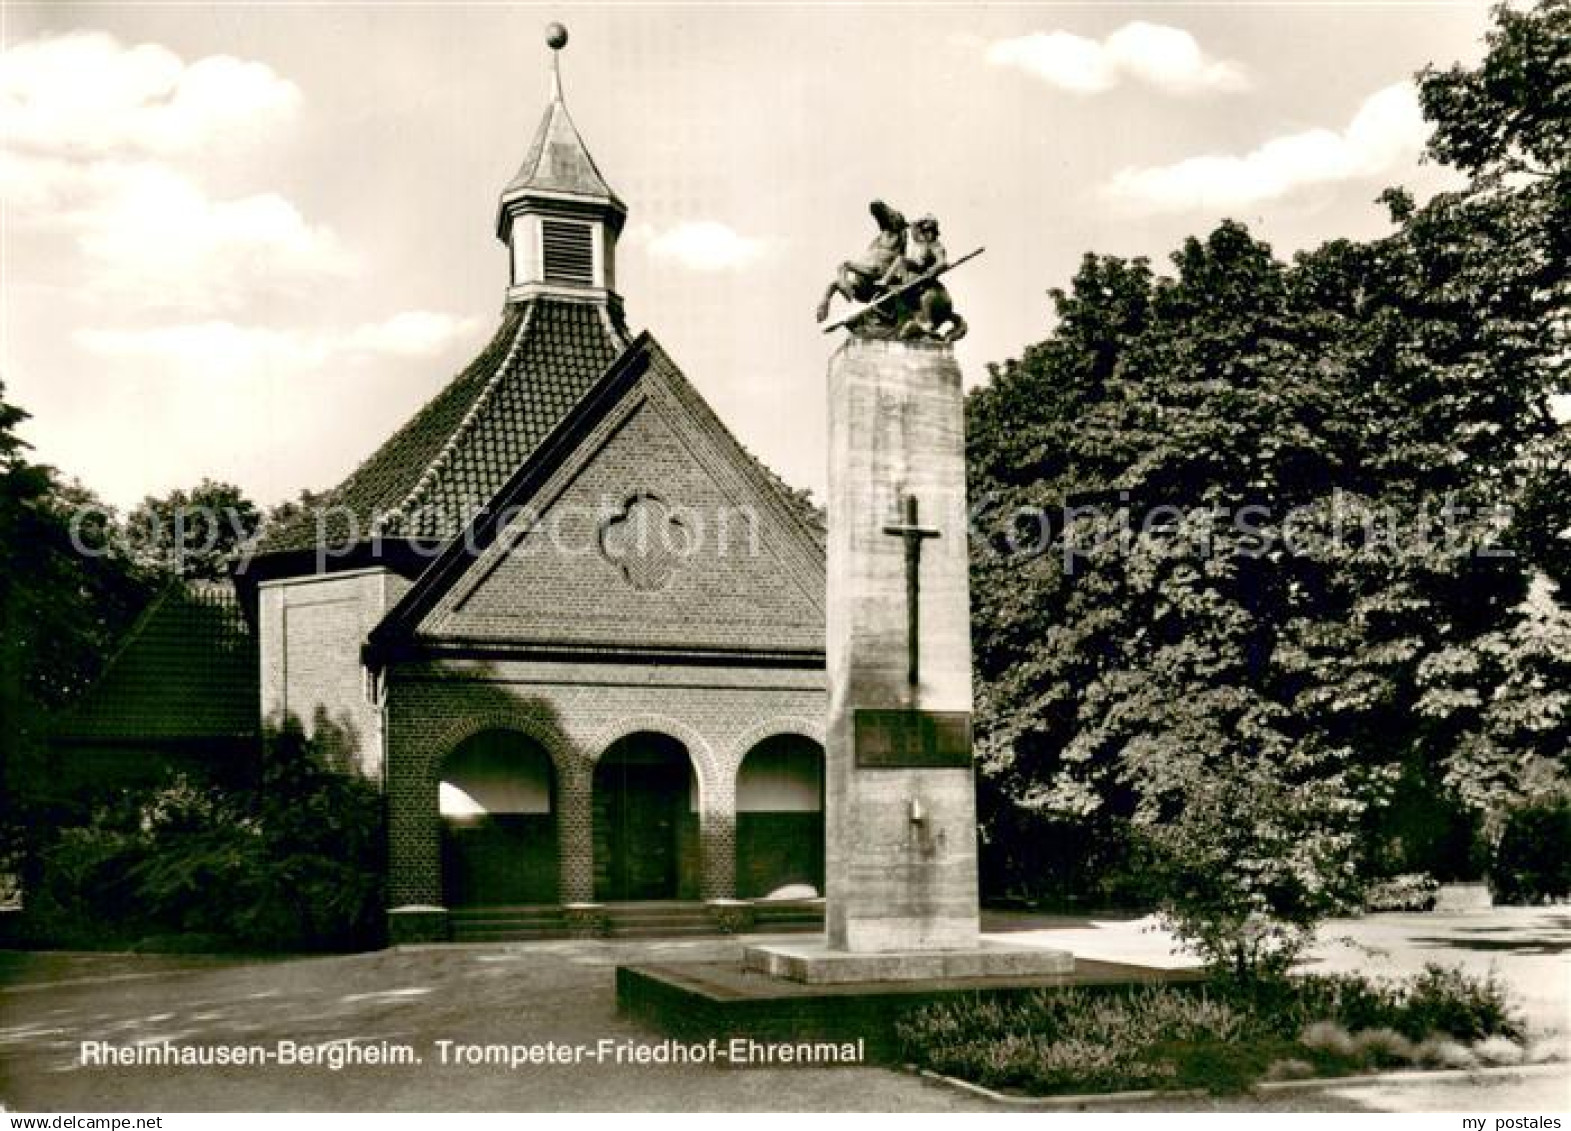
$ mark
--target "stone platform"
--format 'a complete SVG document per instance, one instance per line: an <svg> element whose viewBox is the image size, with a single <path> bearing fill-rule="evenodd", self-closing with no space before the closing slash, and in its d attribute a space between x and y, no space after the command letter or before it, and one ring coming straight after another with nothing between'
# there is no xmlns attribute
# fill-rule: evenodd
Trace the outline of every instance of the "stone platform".
<svg viewBox="0 0 1571 1131"><path fill-rule="evenodd" d="M902 1054L895 1027L901 1019L926 1006L978 997L1007 1000L1038 992L1072 988L1102 993L1123 993L1147 984L1201 982L1199 971L1164 969L1080 958L1071 972L1014 977L941 977L888 981L809 984L746 969L740 961L651 963L616 967L618 1011L676 1039L698 1041L746 1038L762 1042L861 1042L869 1061L896 1062Z"/></svg>
<svg viewBox="0 0 1571 1131"><path fill-rule="evenodd" d="M1070 952L980 939L975 947L950 950L855 952L830 949L822 939L752 945L744 949L743 968L765 975L813 985L902 982L978 978L1010 979L1073 974L1076 961Z"/></svg>

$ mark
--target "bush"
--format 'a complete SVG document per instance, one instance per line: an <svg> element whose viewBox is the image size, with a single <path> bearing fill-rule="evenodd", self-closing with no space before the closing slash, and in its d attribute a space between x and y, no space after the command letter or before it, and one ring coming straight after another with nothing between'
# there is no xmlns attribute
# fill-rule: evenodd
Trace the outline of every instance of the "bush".
<svg viewBox="0 0 1571 1131"><path fill-rule="evenodd" d="M1404 981L1373 979L1360 974L1306 975L1273 983L1240 984L1232 981L1217 982L1215 991L1240 1009L1262 1018L1278 1035L1298 1034L1320 1022L1334 1023L1351 1032L1390 1030L1414 1042L1438 1036L1472 1041L1495 1035L1519 1038L1523 1031L1506 986L1494 973L1481 977L1433 963Z"/></svg>
<svg viewBox="0 0 1571 1131"><path fill-rule="evenodd" d="M1363 903L1366 912L1425 912L1433 910L1436 905L1440 883L1427 873L1408 873L1372 884L1365 893Z"/></svg>
<svg viewBox="0 0 1571 1131"><path fill-rule="evenodd" d="M981 998L929 1007L900 1022L896 1032L908 1056L938 1071L971 1079L990 1086L1045 1091L1164 1087L1181 1081L1180 1064L1171 1051L1175 1044L1202 1046L1239 1045L1249 1034L1249 1019L1203 991L1148 986L1125 994L1081 990L1037 991L1015 1002Z"/></svg>
<svg viewBox="0 0 1571 1131"><path fill-rule="evenodd" d="M1508 816L1489 868L1490 884L1497 902L1535 904L1571 896L1571 799L1559 798L1516 807Z"/></svg>
<svg viewBox="0 0 1571 1131"><path fill-rule="evenodd" d="M1013 1001L977 998L920 1009L896 1026L906 1057L928 1068L991 1086L1041 1093L1176 1087L1229 1091L1244 1089L1263 1078L1305 1074L1336 1075L1408 1064L1441 1065L1525 1055L1517 1042L1523 1032L1501 982L1431 965L1406 982L1378 981L1354 974L1268 980L1213 979L1209 983L1139 988L1132 991L1043 990ZM1480 1042L1476 1056L1460 1042Z"/></svg>
<svg viewBox="0 0 1571 1131"><path fill-rule="evenodd" d="M1294 782L1281 765L1301 758L1236 748L1208 757L1175 745L1170 752L1172 764L1162 771L1175 783L1172 802L1151 811L1142 830L1153 849L1156 871L1166 889L1160 915L1183 946L1201 957L1212 974L1245 981L1281 979L1311 943L1319 922L1347 909L1356 892L1354 865L1357 839L1351 818L1358 810L1338 781Z"/></svg>
<svg viewBox="0 0 1571 1131"><path fill-rule="evenodd" d="M80 946L121 940L138 932L148 920L130 877L143 861L147 848L135 825L133 809L123 806L96 810L86 825L61 829L53 843L42 852L39 862L40 882L26 891L25 904L28 936L40 936L61 945Z"/></svg>
<svg viewBox="0 0 1571 1131"><path fill-rule="evenodd" d="M124 944L151 937L176 946L178 937L209 939L212 948L347 949L376 944L380 931L383 833L380 796L369 783L329 770L296 729L269 738L260 790L245 795L180 779L99 807L85 825L62 829L40 858L39 877L27 900L32 935L55 945Z"/></svg>
<svg viewBox="0 0 1571 1131"><path fill-rule="evenodd" d="M1420 1039L1436 1034L1444 1034L1465 1041L1475 1041L1494 1036L1521 1038L1524 1034L1523 1025L1512 1004L1509 990L1493 971L1482 979L1458 969L1430 964L1404 987L1400 1014L1394 1026L1411 1038Z"/></svg>

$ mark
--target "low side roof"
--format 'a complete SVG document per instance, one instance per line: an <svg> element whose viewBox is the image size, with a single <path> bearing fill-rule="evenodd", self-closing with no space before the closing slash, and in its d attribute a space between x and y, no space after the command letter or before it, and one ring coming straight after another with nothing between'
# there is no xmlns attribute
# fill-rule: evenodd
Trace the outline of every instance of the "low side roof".
<svg viewBox="0 0 1571 1131"><path fill-rule="evenodd" d="M93 738L124 741L147 741L242 737L257 734L260 713L257 645L230 584L224 583L176 583L161 594L135 624L97 682L71 708L56 717L50 731L55 738Z"/></svg>

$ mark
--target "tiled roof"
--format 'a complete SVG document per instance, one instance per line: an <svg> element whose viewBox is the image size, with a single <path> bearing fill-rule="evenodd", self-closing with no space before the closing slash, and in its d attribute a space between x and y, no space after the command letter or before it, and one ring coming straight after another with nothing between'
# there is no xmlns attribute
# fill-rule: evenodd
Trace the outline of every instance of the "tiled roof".
<svg viewBox="0 0 1571 1131"><path fill-rule="evenodd" d="M827 511L813 502L809 493L800 492L789 484L777 473L749 450L743 446L742 450L747 457L763 474L803 523L811 537L821 550L827 548Z"/></svg>
<svg viewBox="0 0 1571 1131"><path fill-rule="evenodd" d="M255 735L260 712L258 654L255 640L229 583L176 583L159 596L136 623L98 681L72 707L55 718L51 731L56 737L143 740L223 738Z"/></svg>
<svg viewBox="0 0 1571 1131"><path fill-rule="evenodd" d="M546 434L586 392L628 344L624 329L604 305L542 297L508 307L498 332L480 355L320 504L326 545L343 546L353 528L361 541L369 537L380 515L388 536L444 540L460 531L467 515L489 501ZM317 513L313 511L264 535L261 553L311 549L317 542Z"/></svg>

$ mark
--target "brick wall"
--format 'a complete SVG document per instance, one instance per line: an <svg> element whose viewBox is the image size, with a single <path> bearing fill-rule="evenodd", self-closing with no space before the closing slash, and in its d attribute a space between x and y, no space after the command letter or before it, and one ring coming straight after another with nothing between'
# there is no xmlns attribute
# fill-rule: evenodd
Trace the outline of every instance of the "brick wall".
<svg viewBox="0 0 1571 1131"><path fill-rule="evenodd" d="M708 439L702 430L684 425L677 410L654 396L627 405L584 441L585 463L565 468L539 492L533 531L521 524L482 555L420 625L422 635L487 640L595 644L611 642L699 649L819 649L823 643L823 576L800 563L802 532L789 526L741 480L728 460L695 458Z"/></svg>
<svg viewBox="0 0 1571 1131"><path fill-rule="evenodd" d="M275 726L292 715L311 734L320 738L329 755L344 769L354 769L375 781L381 778L383 739L380 708L368 697L359 653L369 631L407 588L407 580L382 568L317 577L311 576L263 583L258 594L258 628L262 687L261 702L264 724Z"/></svg>
<svg viewBox="0 0 1571 1131"><path fill-rule="evenodd" d="M556 818L560 867L559 898L564 902L593 900L595 890L592 779L596 759L620 737L644 731L666 734L684 744L694 769L698 795L698 895L708 898L734 897L736 852L735 779L746 752L772 734L800 734L822 744L826 704L823 671L668 665L458 661L396 670L389 678L386 695L390 840L390 907L414 904L443 905L437 790L442 760L466 738L490 729L514 730L536 740L551 755L556 771Z"/></svg>

